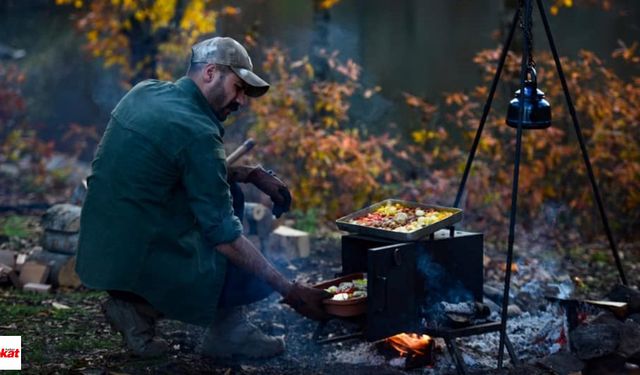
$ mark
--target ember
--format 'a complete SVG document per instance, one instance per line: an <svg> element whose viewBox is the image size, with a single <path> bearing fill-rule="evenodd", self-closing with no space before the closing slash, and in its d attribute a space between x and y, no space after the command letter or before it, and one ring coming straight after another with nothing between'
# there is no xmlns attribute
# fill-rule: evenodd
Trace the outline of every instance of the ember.
<svg viewBox="0 0 640 375"><path fill-rule="evenodd" d="M405 333L402 333L388 338L383 341L384 347L388 348L388 351L392 351L395 355L399 355L405 358L405 369L411 369L426 366L430 366L434 364L433 355L434 341L429 335L421 335L414 333L409 334Z"/></svg>
<svg viewBox="0 0 640 375"><path fill-rule="evenodd" d="M427 335L420 335L413 333L410 334L403 333L387 338L385 341L396 350L401 356L414 355L421 355L425 356L428 355L433 345L431 337Z"/></svg>

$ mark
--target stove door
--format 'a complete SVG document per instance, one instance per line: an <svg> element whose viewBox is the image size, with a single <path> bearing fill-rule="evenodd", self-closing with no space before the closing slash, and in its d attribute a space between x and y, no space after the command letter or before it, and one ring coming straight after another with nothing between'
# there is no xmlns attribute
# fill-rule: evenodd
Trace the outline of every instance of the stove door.
<svg viewBox="0 0 640 375"><path fill-rule="evenodd" d="M369 341L379 340L403 332L412 332L418 325L418 319L416 297L416 276L417 272L416 263L416 243L400 243L392 245L383 246L369 249L367 254L368 270L368 287L366 336Z"/></svg>

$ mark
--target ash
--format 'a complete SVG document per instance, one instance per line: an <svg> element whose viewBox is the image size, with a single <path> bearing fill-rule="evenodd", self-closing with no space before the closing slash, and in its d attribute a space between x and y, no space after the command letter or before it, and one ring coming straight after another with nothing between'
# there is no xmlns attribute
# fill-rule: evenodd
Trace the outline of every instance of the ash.
<svg viewBox="0 0 640 375"><path fill-rule="evenodd" d="M238 359L200 359L196 353L203 334L203 329L174 322L162 322L160 328L164 335L173 345L175 358L190 357L199 362L199 370L211 373L230 373L269 374L429 374L435 375L456 373L455 366L442 339L435 338L434 366L409 370L404 370L404 358L386 358L377 351L376 344L357 339L319 345L312 340L317 323L297 315L293 310L279 303L280 297L274 295L249 307L250 320L268 334L283 336L286 343L285 354L266 360ZM548 303L543 297L551 291L555 296L566 292L566 279L552 268L545 268L533 258L522 264L518 264L519 270L514 274L510 301L520 308L509 318L507 328L508 335L521 361L525 362L546 356L566 346L564 313L558 306ZM278 268L287 276L311 284L332 278L341 271L339 238L324 238L312 241L312 257L277 263ZM456 340L468 370L482 372L495 369L499 337L498 333L463 338ZM351 333L358 330L357 326L345 321L333 320L326 326L324 338ZM485 275L489 287L501 292L500 279ZM490 320L499 320L499 301L493 302ZM485 302L491 301L492 295L485 290ZM509 365L509 358L505 350L505 363ZM166 368L168 373L174 372L175 368Z"/></svg>

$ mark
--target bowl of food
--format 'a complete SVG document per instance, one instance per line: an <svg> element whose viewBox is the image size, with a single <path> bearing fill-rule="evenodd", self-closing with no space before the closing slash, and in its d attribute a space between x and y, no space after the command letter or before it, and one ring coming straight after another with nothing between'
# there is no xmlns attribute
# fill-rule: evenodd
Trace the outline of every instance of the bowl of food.
<svg viewBox="0 0 640 375"><path fill-rule="evenodd" d="M314 288L322 289L332 294L332 298L327 299L323 301L325 311L329 314L341 317L350 317L360 315L366 313L367 287L367 279L365 273L354 273L320 283L315 285Z"/></svg>

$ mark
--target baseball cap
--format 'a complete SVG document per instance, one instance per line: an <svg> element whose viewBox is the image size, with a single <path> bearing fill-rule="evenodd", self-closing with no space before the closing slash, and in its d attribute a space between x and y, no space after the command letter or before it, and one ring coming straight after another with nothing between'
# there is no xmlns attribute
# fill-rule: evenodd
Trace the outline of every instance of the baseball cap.
<svg viewBox="0 0 640 375"><path fill-rule="evenodd" d="M191 63L214 63L229 66L239 78L247 84L245 92L249 97L258 97L264 94L268 91L270 85L268 83L253 72L253 65L248 53L244 47L234 39L227 37L215 37L199 42L192 47L192 52Z"/></svg>

